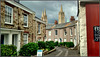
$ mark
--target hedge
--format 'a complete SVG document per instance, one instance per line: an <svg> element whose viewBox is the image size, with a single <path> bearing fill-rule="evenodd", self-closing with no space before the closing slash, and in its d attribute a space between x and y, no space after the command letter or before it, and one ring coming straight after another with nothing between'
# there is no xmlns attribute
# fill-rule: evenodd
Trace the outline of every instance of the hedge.
<svg viewBox="0 0 100 57"><path fill-rule="evenodd" d="M42 41L38 41L38 43L39 49L43 49L44 48L45 50L46 46L46 43Z"/></svg>
<svg viewBox="0 0 100 57"><path fill-rule="evenodd" d="M46 48L50 50L53 49L54 49L54 41L46 41Z"/></svg>
<svg viewBox="0 0 100 57"><path fill-rule="evenodd" d="M36 55L37 53L38 48L39 48L37 43L29 43L27 44L26 44L20 49L19 54L21 56L27 56Z"/></svg>
<svg viewBox="0 0 100 57"><path fill-rule="evenodd" d="M74 47L74 43L72 42L67 42L66 45L68 48L73 47Z"/></svg>
<svg viewBox="0 0 100 57"><path fill-rule="evenodd" d="M2 43L1 48L1 56L17 56L17 49L16 51L17 47L13 45L3 45Z"/></svg>
<svg viewBox="0 0 100 57"><path fill-rule="evenodd" d="M59 46L57 45L59 44L57 40L54 45L57 46Z"/></svg>

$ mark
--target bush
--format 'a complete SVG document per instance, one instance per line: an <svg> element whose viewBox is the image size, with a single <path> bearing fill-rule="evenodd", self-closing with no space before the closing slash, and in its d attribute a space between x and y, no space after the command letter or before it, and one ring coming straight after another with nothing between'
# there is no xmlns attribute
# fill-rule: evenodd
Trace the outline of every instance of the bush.
<svg viewBox="0 0 100 57"><path fill-rule="evenodd" d="M21 49L20 48L19 55L23 56L27 56L36 55L37 53L38 47L39 49L38 44L34 43L27 43L29 44L25 44Z"/></svg>
<svg viewBox="0 0 100 57"><path fill-rule="evenodd" d="M59 44L57 40L55 43L55 46L59 46L57 45Z"/></svg>
<svg viewBox="0 0 100 57"><path fill-rule="evenodd" d="M61 45L59 46L63 46L64 45L63 42L58 43Z"/></svg>
<svg viewBox="0 0 100 57"><path fill-rule="evenodd" d="M45 42L41 41L38 42L39 49L40 49L44 48L45 50L46 46Z"/></svg>
<svg viewBox="0 0 100 57"><path fill-rule="evenodd" d="M60 44L58 44L58 47L60 47Z"/></svg>
<svg viewBox="0 0 100 57"><path fill-rule="evenodd" d="M46 41L46 48L49 50L54 49L54 41Z"/></svg>
<svg viewBox="0 0 100 57"><path fill-rule="evenodd" d="M1 56L17 56L17 49L16 51L17 47L13 45L1 45Z"/></svg>
<svg viewBox="0 0 100 57"><path fill-rule="evenodd" d="M70 48L70 47L74 47L74 43L72 42L68 42L67 41L66 46Z"/></svg>

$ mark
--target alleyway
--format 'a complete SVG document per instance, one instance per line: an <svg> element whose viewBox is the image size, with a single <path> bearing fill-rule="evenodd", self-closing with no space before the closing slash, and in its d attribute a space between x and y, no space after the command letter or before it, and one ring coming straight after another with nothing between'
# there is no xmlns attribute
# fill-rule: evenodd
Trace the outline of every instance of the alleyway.
<svg viewBox="0 0 100 57"><path fill-rule="evenodd" d="M79 50L69 50L65 48L59 47L58 47L55 49L57 50L47 55L44 56L79 56L78 51Z"/></svg>

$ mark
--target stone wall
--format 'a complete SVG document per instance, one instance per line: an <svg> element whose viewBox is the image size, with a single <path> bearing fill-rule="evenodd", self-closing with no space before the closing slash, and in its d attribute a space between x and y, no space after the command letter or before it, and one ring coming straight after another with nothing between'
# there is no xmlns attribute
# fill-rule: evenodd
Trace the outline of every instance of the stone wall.
<svg viewBox="0 0 100 57"><path fill-rule="evenodd" d="M80 31L80 55L83 56L87 56L87 38L86 34L87 36L86 29L86 10L85 6L81 6L79 1L79 11L80 9L79 13L80 11L79 15L79 19Z"/></svg>
<svg viewBox="0 0 100 57"><path fill-rule="evenodd" d="M37 33L36 37L37 39L36 40L37 42L40 37L41 41L44 41L45 35L46 37L46 32L45 27L46 29L46 24L41 23L37 21L36 24L37 25L36 28L36 35ZM41 33L39 35L38 32L38 24L40 24L41 30L40 28Z"/></svg>
<svg viewBox="0 0 100 57"><path fill-rule="evenodd" d="M17 7L6 2L2 1L1 2L1 27L3 28L14 29L19 30L23 30L29 32L28 34L29 34L28 38L28 42L36 42L34 40L36 39L34 39L36 36L35 30L36 31L35 21L36 23L35 18L35 13L33 13L33 14L23 10L23 9ZM11 6L13 9L13 24L5 24L5 5ZM29 14L28 15L28 27L24 27L24 26L23 23L24 25L23 18L24 18L23 15L25 13ZM21 32L21 38L20 36L21 41L20 43L22 47L23 44L23 33L25 32Z"/></svg>

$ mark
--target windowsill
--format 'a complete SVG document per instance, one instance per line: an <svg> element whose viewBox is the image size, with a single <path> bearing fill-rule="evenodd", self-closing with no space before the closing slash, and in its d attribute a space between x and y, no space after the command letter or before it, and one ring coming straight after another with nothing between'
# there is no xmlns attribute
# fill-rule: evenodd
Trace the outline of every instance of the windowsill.
<svg viewBox="0 0 100 57"><path fill-rule="evenodd" d="M40 34L42 33L37 33Z"/></svg>
<svg viewBox="0 0 100 57"><path fill-rule="evenodd" d="M6 23L5 21L5 25L9 25L14 26L14 24L12 23Z"/></svg>

